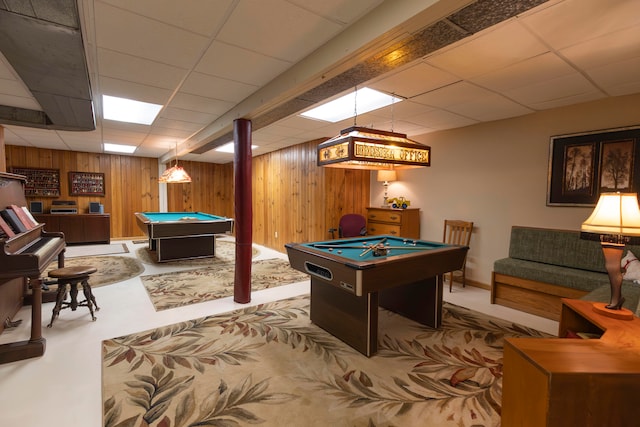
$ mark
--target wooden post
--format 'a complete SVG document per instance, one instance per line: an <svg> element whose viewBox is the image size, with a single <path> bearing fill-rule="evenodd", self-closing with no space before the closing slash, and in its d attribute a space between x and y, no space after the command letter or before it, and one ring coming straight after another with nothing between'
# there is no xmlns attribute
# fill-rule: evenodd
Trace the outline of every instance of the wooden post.
<svg viewBox="0 0 640 427"><path fill-rule="evenodd" d="M4 127L0 125L0 172L5 172L7 171L6 166L6 149L4 135Z"/></svg>
<svg viewBox="0 0 640 427"><path fill-rule="evenodd" d="M240 303L248 303L251 299L251 273L252 251L252 166L251 143L251 121L246 119L235 119L234 124L234 192L235 210L236 258L234 282L234 301Z"/></svg>

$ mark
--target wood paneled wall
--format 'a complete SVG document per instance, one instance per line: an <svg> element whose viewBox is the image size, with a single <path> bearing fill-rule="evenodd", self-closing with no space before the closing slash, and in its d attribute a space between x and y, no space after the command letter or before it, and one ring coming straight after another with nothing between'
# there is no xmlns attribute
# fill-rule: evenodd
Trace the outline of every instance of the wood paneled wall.
<svg viewBox="0 0 640 427"><path fill-rule="evenodd" d="M43 201L44 211L48 213L52 200L76 200L79 213L87 213L90 202L103 203L105 213L111 213L111 238L140 236L142 234L135 222L134 213L144 211L155 211L159 210L158 159L98 153L89 153L6 145L7 169L18 167L60 169L61 193L60 198L28 197L27 201L36 200ZM69 196L68 171L105 173L105 196Z"/></svg>
<svg viewBox="0 0 640 427"><path fill-rule="evenodd" d="M328 228L337 227L340 216L345 213L360 213L364 215L369 204L370 184L370 172L318 167L316 163L316 147L320 141L311 141L252 158L253 242L284 252L284 243L321 240L329 237ZM220 165L194 162L179 162L192 178L192 184L173 184L168 187L168 211L192 210L202 211L230 217L234 216L233 175L233 164Z"/></svg>
<svg viewBox="0 0 640 427"><path fill-rule="evenodd" d="M192 183L182 184L167 184L167 203L168 211L198 211L232 218L234 214L234 194L233 163L223 164L217 164L187 161L180 161L179 165L185 169L192 179Z"/></svg>
<svg viewBox="0 0 640 427"><path fill-rule="evenodd" d="M355 213L366 214L366 208L369 204L370 184L370 172L366 171L317 167L316 148L321 141L311 141L253 158L253 242L284 252L284 244L291 242L315 241L329 238L328 228L337 227L341 216L346 213Z"/></svg>
<svg viewBox="0 0 640 427"><path fill-rule="evenodd" d="M311 141L253 158L252 170L253 212L253 242L284 252L284 243L322 240L330 237L328 229L337 226L341 216L346 213L359 213L365 215L370 193L370 172L366 171L317 167L316 148L320 141ZM62 200L76 200L80 209L85 213L90 202L103 203L105 212L111 213L111 238L137 237L142 235L135 222L134 212L159 210L158 159L95 153L87 153L42 149L18 146L6 146L7 166L60 169ZM234 217L233 164L215 164L180 160L180 164L192 178L191 184L167 184L167 203L169 211L201 211L229 217ZM106 197L69 197L68 171L105 172ZM45 202L45 209L49 209L52 199L34 198Z"/></svg>

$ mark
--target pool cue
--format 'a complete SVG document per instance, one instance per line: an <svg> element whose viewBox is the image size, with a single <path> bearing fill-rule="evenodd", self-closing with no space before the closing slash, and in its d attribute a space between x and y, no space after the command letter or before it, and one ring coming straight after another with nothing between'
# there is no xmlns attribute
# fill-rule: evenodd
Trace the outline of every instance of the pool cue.
<svg viewBox="0 0 640 427"><path fill-rule="evenodd" d="M380 244L382 244L387 240L387 236L380 241L375 244L369 246L369 247L366 251L362 252L359 256L361 257L368 253L372 250L374 249L374 247Z"/></svg>

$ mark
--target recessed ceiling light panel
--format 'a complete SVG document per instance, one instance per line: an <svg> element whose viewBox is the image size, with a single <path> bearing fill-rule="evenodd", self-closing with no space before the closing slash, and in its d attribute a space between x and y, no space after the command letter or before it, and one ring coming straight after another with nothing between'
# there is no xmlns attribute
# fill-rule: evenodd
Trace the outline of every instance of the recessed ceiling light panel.
<svg viewBox="0 0 640 427"><path fill-rule="evenodd" d="M103 148L105 152L112 152L121 153L132 154L130 153L136 152L135 151L137 147L135 146L123 145L120 144L104 143Z"/></svg>
<svg viewBox="0 0 640 427"><path fill-rule="evenodd" d="M103 95L103 119L147 125L151 125L159 113L163 106L161 105L137 101L129 99Z"/></svg>
<svg viewBox="0 0 640 427"><path fill-rule="evenodd" d="M326 103L300 114L302 117L330 122L334 123L354 116L366 113L402 101L402 98L364 87L334 100Z"/></svg>

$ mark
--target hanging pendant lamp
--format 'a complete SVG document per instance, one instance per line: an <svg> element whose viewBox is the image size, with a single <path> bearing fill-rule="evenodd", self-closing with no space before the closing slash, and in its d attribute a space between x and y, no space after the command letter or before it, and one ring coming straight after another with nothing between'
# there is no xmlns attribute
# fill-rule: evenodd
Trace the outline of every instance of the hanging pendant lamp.
<svg viewBox="0 0 640 427"><path fill-rule="evenodd" d="M178 146L176 142L176 162L175 166L165 170L158 180L159 183L189 183L192 181L190 176L187 173L182 167L178 166Z"/></svg>

